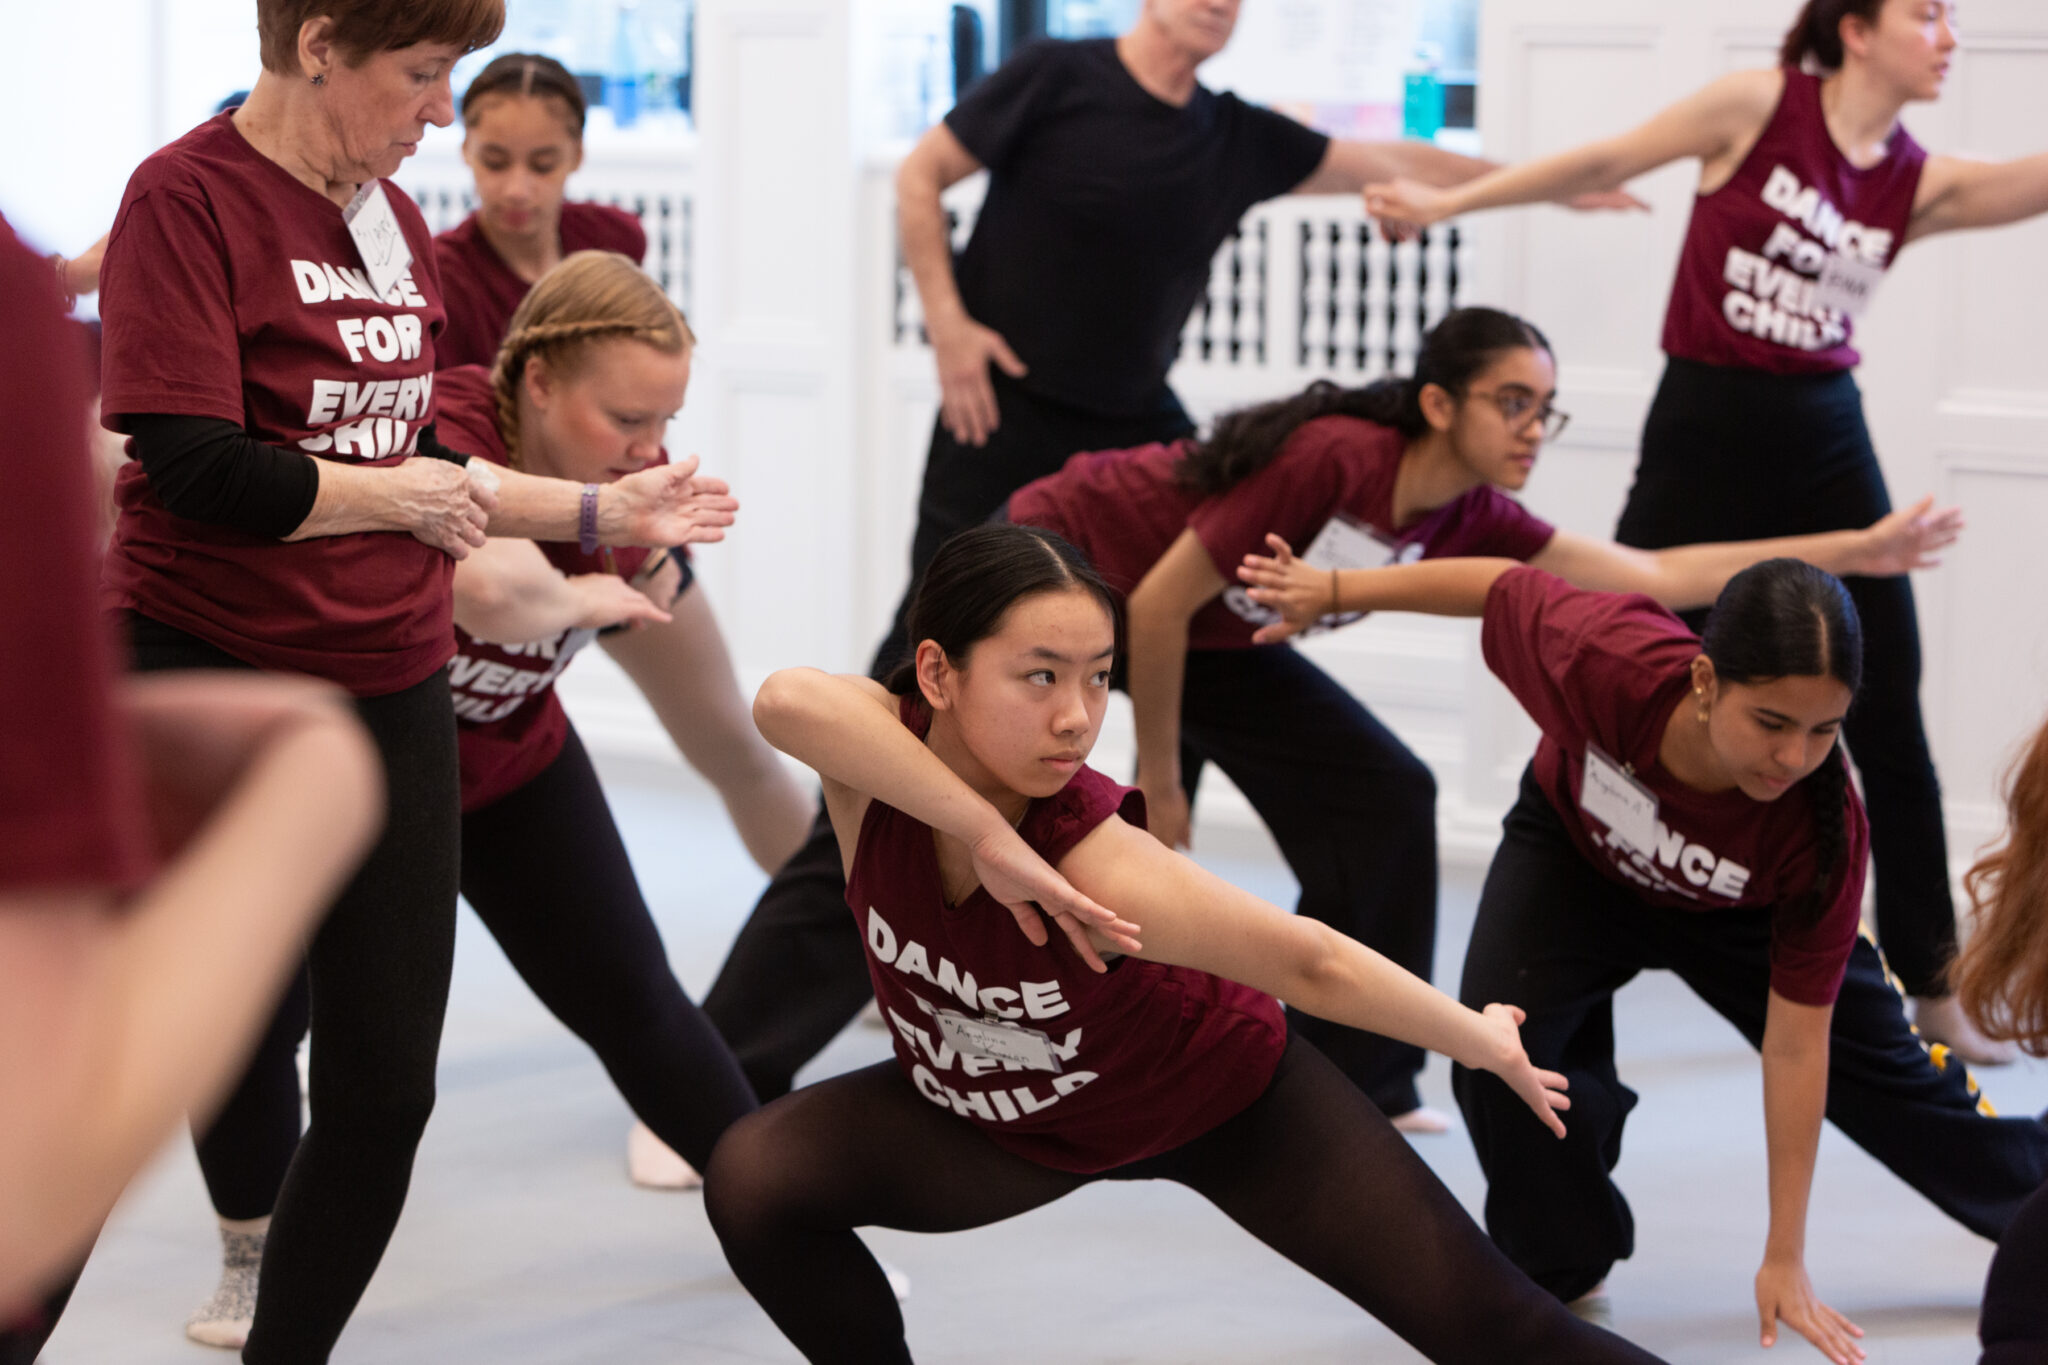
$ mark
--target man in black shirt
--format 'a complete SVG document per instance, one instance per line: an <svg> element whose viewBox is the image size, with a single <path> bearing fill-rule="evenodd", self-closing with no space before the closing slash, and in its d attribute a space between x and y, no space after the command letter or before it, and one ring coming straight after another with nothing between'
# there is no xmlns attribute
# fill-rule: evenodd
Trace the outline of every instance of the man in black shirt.
<svg viewBox="0 0 2048 1365"><path fill-rule="evenodd" d="M1166 381L1183 323L1205 287L1212 258L1250 206L1283 193L1348 193L1400 175L1434 185L1456 185L1493 167L1424 143L1335 141L1283 116L1199 86L1195 70L1229 41L1238 0L1147 0L1132 29L1116 40L1032 43L977 86L906 156L897 178L899 228L937 362L943 400L928 454L911 557L912 585L944 539L991 516L1019 486L1054 471L1075 451L1125 448L1189 435L1193 425ZM870 993L858 930L845 904L839 848L822 816L809 842L775 875L704 1002L765 1103L787 1091L794 1075L859 1009ZM986 167L991 177L975 229L955 268L941 196L946 187ZM1440 1132L1443 1116L1417 1108L1410 1062L1395 1076L1358 1076L1392 1116L1414 1115L1408 1126ZM908 591L871 670L882 679L903 654Z"/></svg>

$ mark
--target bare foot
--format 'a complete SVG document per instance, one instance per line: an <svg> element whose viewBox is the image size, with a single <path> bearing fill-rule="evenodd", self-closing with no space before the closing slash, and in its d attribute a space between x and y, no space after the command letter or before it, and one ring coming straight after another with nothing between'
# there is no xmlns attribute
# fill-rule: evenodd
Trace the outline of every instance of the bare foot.
<svg viewBox="0 0 2048 1365"><path fill-rule="evenodd" d="M1914 1024L1925 1041L1945 1045L1957 1056L1970 1065L1990 1067L2011 1064L2018 1058L2018 1048L2012 1043L1989 1039L1980 1032L1953 995L1938 997L1919 997L1915 999Z"/></svg>

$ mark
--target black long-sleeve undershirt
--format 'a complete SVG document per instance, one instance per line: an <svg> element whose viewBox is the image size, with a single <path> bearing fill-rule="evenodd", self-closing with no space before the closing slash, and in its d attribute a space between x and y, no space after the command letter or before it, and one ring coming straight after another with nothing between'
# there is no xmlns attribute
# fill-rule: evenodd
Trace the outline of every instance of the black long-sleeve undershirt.
<svg viewBox="0 0 2048 1365"><path fill-rule="evenodd" d="M312 456L257 440L226 419L174 414L133 414L123 420L154 493L174 515L263 537L282 539L294 532L312 511L319 487L319 474ZM431 424L421 430L418 449L424 455L462 464L468 457L439 443Z"/></svg>

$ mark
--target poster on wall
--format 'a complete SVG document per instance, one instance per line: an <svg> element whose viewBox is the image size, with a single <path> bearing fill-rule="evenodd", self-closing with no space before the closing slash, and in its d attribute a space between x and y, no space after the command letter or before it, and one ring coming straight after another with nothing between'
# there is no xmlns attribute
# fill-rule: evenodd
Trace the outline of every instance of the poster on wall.
<svg viewBox="0 0 2048 1365"><path fill-rule="evenodd" d="M1261 0L1243 7L1230 45L1201 69L1204 84L1277 109L1335 136L1394 139L1402 135L1405 75L1415 52L1421 13L1420 0Z"/></svg>

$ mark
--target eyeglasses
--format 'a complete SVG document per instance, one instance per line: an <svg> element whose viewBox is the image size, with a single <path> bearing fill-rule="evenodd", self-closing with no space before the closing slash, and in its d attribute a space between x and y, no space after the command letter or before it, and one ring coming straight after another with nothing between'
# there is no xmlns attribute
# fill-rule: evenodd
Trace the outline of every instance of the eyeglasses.
<svg viewBox="0 0 2048 1365"><path fill-rule="evenodd" d="M1511 432L1520 432L1528 426L1532 419L1540 422L1542 439L1555 440L1568 427L1570 416L1546 401L1539 408L1535 395L1519 388L1487 392L1470 392L1466 397L1487 399L1495 406Z"/></svg>

